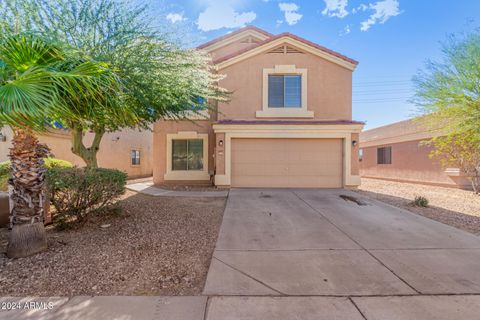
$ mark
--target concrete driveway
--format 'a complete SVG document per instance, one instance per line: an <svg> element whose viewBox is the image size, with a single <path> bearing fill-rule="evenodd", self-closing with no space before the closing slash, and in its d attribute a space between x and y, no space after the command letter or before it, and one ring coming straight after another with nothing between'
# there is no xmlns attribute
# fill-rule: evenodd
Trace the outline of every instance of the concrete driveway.
<svg viewBox="0 0 480 320"><path fill-rule="evenodd" d="M480 311L480 276L480 238L443 224L344 190L317 190L235 189L230 192L218 241L203 293L211 297L207 309L208 319L291 319L293 314L301 314L303 319L451 319L476 319ZM340 195L348 195L363 200L364 205L342 199Z"/></svg>

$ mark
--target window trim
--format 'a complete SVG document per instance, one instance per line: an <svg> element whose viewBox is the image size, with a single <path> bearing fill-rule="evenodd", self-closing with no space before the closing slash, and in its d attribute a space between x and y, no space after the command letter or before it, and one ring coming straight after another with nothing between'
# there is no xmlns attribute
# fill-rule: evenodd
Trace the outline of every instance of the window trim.
<svg viewBox="0 0 480 320"><path fill-rule="evenodd" d="M392 163L392 147L390 146L384 146L382 147L377 147L377 165L391 165ZM385 162L385 150L389 150L389 162ZM380 162L381 159L379 155L380 155L380 150L382 150L383 148L382 162Z"/></svg>
<svg viewBox="0 0 480 320"><path fill-rule="evenodd" d="M142 161L141 160L141 153L142 153L140 148L132 148L130 151L130 165L133 167L137 167L141 166ZM132 154L134 151L138 152L138 164L134 164Z"/></svg>
<svg viewBox="0 0 480 320"><path fill-rule="evenodd" d="M263 103L262 110L256 112L256 118L314 118L314 111L308 111L307 91L308 85L308 73L307 69L297 69L295 65L275 65L275 68L263 68ZM268 97L269 89L269 75L301 75L301 108L269 108L269 101Z"/></svg>
<svg viewBox="0 0 480 320"><path fill-rule="evenodd" d="M208 152L208 134L200 134L196 132L179 132L175 134L166 134L166 170L164 176L164 180L178 180L195 181L210 180L210 177L208 169L209 165ZM190 139L198 139L203 140L203 170L172 170L172 159L173 147L172 140L188 140Z"/></svg>

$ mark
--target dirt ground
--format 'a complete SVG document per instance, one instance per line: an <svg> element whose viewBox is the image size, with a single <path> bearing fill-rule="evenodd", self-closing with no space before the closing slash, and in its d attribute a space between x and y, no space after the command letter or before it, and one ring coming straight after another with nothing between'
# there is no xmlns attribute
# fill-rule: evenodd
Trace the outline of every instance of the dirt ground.
<svg viewBox="0 0 480 320"><path fill-rule="evenodd" d="M480 236L480 195L477 195L470 191L457 189L416 184L395 182L372 179L362 178L362 184L356 192L379 200L395 206L403 208L415 213L475 234ZM429 201L429 207L426 208L413 206L412 202L416 196L421 196L426 197Z"/></svg>
<svg viewBox="0 0 480 320"><path fill-rule="evenodd" d="M214 198L152 197L128 191L121 202L122 213L118 214L92 218L83 226L75 230L59 232L50 227L47 232L49 247L47 251L28 258L18 259L8 259L4 254L7 242L8 230L0 229L0 295L23 296L27 295L46 296L97 295L197 295L202 291L222 219L225 202L225 198Z"/></svg>

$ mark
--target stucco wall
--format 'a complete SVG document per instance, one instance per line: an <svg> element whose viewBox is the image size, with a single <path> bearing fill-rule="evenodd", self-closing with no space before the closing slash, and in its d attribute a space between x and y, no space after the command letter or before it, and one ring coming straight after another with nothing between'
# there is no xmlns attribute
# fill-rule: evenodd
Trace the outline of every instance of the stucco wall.
<svg viewBox="0 0 480 320"><path fill-rule="evenodd" d="M314 120L352 120L352 71L321 58L307 53L303 54L293 53L287 55L276 53L263 53L220 70L219 72L227 76L219 84L233 92L230 103L219 103L219 119L256 119L256 111L262 110L263 87L263 68L273 68L277 65L294 65L298 68L306 68L308 72L308 85L307 89L308 103L308 110L314 111Z"/></svg>
<svg viewBox="0 0 480 320"><path fill-rule="evenodd" d="M208 163L209 171L214 171L214 158L213 158L215 143L215 139L212 127L211 122L206 120L191 122L193 121L162 121L155 122L153 132L153 164L154 162L153 171L153 179L155 184L174 183L208 183L209 181L204 182L194 181L165 181L164 176L166 172L167 162L167 134L171 133L188 132L204 133L209 134L208 145L208 152L209 156Z"/></svg>
<svg viewBox="0 0 480 320"><path fill-rule="evenodd" d="M98 162L100 167L118 169L126 172L131 178L148 176L152 175L152 156L153 148L152 143L153 139L153 135L151 131L142 131L127 129L120 132L108 133L102 139L98 156ZM52 153L56 158L69 161L78 166L83 166L85 165L82 159L71 152L71 147L70 134L66 131L55 131L57 132L46 134L37 134L39 141L46 144L50 147ZM0 161L8 160L8 155L13 133L10 128L5 127L0 131L7 135L7 142L0 142ZM140 150L141 160L140 166L131 166L131 149ZM91 142L94 134L86 133L84 140L88 146Z"/></svg>
<svg viewBox="0 0 480 320"><path fill-rule="evenodd" d="M351 151L351 174L355 176L359 175L360 168L359 155L359 135L360 134L356 133L351 135L352 144ZM357 142L355 146L353 145L353 141Z"/></svg>
<svg viewBox="0 0 480 320"><path fill-rule="evenodd" d="M469 187L468 183L465 179L448 176L438 160L430 159L429 155L432 147L421 144L421 140L414 140L405 142L367 147L362 147L363 151L363 159L360 163L360 176L367 177L380 178L399 181L407 181L437 185ZM392 164L377 164L377 147L392 146Z"/></svg>
<svg viewBox="0 0 480 320"><path fill-rule="evenodd" d="M238 51L253 47L258 46L258 44L253 42L251 43L242 43L242 41L237 41L232 43L231 43L217 49L213 50L209 53L213 60L219 59L231 54L235 53Z"/></svg>

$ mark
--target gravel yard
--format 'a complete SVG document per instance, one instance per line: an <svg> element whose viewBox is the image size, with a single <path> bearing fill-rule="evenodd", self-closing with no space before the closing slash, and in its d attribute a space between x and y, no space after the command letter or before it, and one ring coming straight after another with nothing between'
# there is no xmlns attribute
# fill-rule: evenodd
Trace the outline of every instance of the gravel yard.
<svg viewBox="0 0 480 320"><path fill-rule="evenodd" d="M474 192L457 189L423 185L417 184L395 182L372 179L362 178L362 184L356 192L398 207L403 208L415 213L446 224L459 228L480 236L480 195L475 195ZM415 196L421 196L426 197L429 201L429 207L426 208L414 206L410 203L414 200Z"/></svg>
<svg viewBox="0 0 480 320"><path fill-rule="evenodd" d="M27 295L45 296L98 295L194 295L201 294L222 219L225 202L225 198L214 198L152 197L128 191L121 202L123 212L116 216L92 217L88 223L77 230L58 232L49 227L48 234L49 249L45 252L31 257L13 260L4 256L8 231L2 228L0 235L0 295L22 296Z"/></svg>

